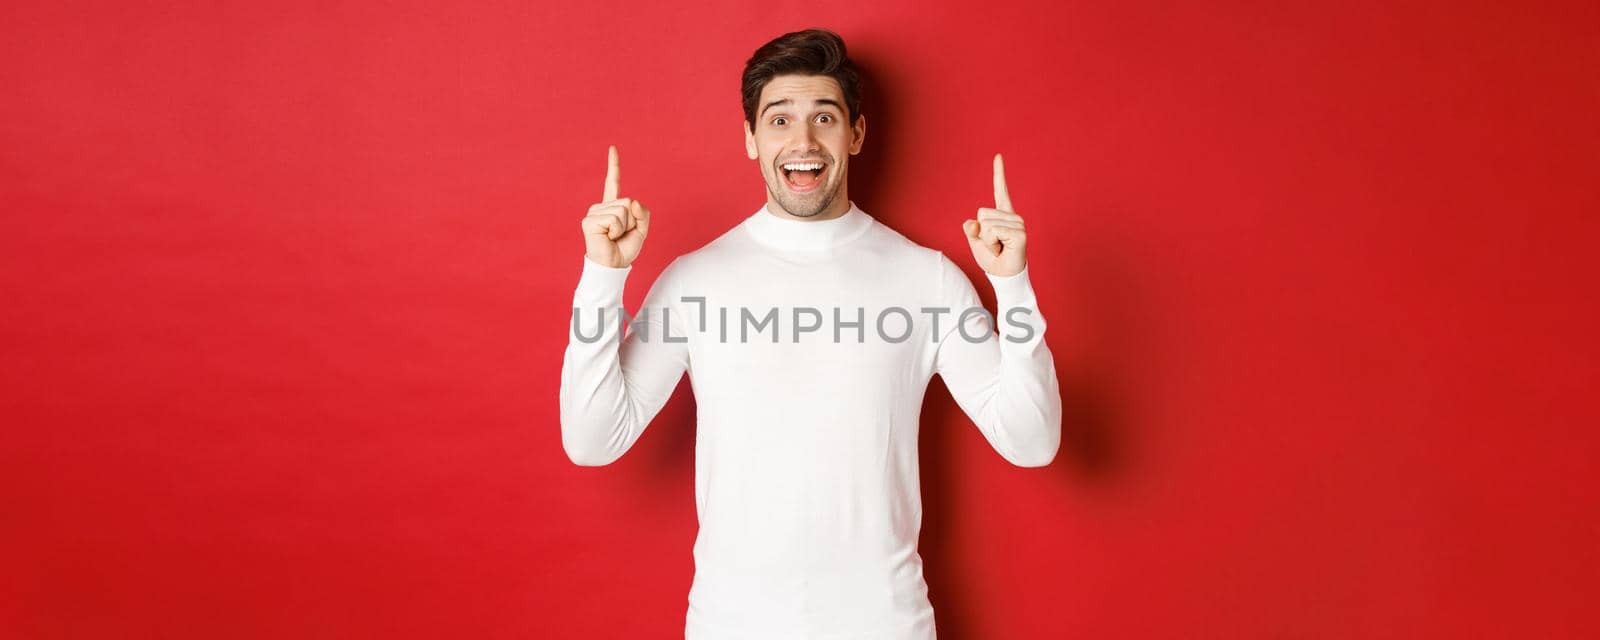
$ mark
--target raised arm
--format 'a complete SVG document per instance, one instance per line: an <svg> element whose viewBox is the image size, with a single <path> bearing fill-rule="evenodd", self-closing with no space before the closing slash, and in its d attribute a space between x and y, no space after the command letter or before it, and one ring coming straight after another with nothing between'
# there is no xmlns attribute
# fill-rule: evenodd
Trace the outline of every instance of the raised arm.
<svg viewBox="0 0 1600 640"><path fill-rule="evenodd" d="M1000 455L1017 466L1036 467L1048 465L1059 451L1062 409L1053 356L1044 340L1046 322L1039 312L1027 269L1008 277L985 274L993 286L999 310L993 320L984 312L964 310L982 308L975 288L959 268L941 255L942 282L955 327L941 327L942 336L935 355L935 371L944 381L953 398Z"/></svg>
<svg viewBox="0 0 1600 640"><path fill-rule="evenodd" d="M631 267L611 268L585 257L582 274L574 295L575 323L569 323L569 339L563 362L560 391L562 442L568 456L577 465L596 466L613 463L637 441L646 427L668 399L688 366L687 343L668 340L686 339L688 324L672 307L671 265L659 276L623 337L623 327L619 327L624 284ZM602 308L605 322L599 322Z"/></svg>
<svg viewBox="0 0 1600 640"><path fill-rule="evenodd" d="M956 326L942 334L935 356L935 372L942 377L960 407L972 419L996 451L1013 464L1028 467L1044 466L1053 460L1060 446L1062 406L1053 357L1044 340L1046 324L1037 304L1026 263L1026 238L1022 217L1013 210L1000 154L994 157L995 208L980 208L976 219L962 222L969 246L995 291L998 310L992 318L982 312L975 288L957 266L940 254L941 300L950 305Z"/></svg>
<svg viewBox="0 0 1600 640"><path fill-rule="evenodd" d="M582 223L586 246L583 268L573 299L573 315L568 325L568 346L565 350L559 391L562 444L569 458L577 465L598 466L614 462L636 442L651 419L659 412L687 368L686 322L673 310L675 261L656 279L632 323L623 325L623 296L625 281L649 228L649 210L636 200L617 197L618 164L616 147L611 147L603 200L592 206Z"/></svg>

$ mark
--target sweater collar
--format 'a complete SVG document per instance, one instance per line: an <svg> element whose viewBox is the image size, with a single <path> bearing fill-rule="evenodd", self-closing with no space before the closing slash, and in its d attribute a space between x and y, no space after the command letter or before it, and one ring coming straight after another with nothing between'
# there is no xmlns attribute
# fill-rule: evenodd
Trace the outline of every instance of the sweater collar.
<svg viewBox="0 0 1600 640"><path fill-rule="evenodd" d="M837 246L854 239L866 231L872 224L873 218L860 209L852 199L846 213L840 217L828 220L796 220L782 217L772 212L767 204L746 219L742 227L759 242L773 248L788 250L819 250Z"/></svg>

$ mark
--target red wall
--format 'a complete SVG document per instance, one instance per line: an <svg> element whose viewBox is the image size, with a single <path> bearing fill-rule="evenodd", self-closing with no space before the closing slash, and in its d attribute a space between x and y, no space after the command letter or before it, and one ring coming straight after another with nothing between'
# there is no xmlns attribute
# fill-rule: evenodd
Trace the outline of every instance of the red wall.
<svg viewBox="0 0 1600 640"><path fill-rule="evenodd" d="M924 408L925 557L941 638L1594 637L1600 634L1600 497L1594 247L1600 239L1600 7L1592 3L1330 3L1316 10L1261 3L860 6L839 2L558 7L524 3L36 3L0 7L0 410L0 636L38 638L668 637L680 633L691 574L693 401L686 383L632 451L608 468L574 467L560 449L556 387L582 249L577 220L600 195L607 143L622 151L622 193L648 202L656 220L627 292L632 306L671 257L705 243L763 204L762 182L741 146L737 79L745 58L767 38L812 25L837 29L868 72L868 135L850 197L911 239L947 252L981 285L959 223L991 202L990 157L1003 151L1015 207L1030 220L1030 259L1068 404L1063 454L1047 469L1013 468L990 448L936 380Z"/></svg>

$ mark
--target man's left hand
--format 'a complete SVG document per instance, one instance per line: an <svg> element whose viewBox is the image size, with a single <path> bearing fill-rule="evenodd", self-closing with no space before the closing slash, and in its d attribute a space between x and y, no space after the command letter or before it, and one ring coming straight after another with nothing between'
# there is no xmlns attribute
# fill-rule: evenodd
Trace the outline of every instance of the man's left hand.
<svg viewBox="0 0 1600 640"><path fill-rule="evenodd" d="M997 153L994 159L994 179L995 207L978 209L977 220L969 219L963 222L963 228L970 247L979 266L989 274L1002 277L1015 275L1021 272L1026 264L1025 246L1026 238L1022 217L1013 211L1004 176L1002 156Z"/></svg>

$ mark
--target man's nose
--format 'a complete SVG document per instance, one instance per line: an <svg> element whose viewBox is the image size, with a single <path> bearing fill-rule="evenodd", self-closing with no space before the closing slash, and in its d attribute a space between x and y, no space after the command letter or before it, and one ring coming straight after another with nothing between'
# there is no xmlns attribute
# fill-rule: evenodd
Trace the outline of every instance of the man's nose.
<svg viewBox="0 0 1600 640"><path fill-rule="evenodd" d="M806 128L797 138L793 152L797 155L810 155L820 150L820 144L814 133L810 128Z"/></svg>

